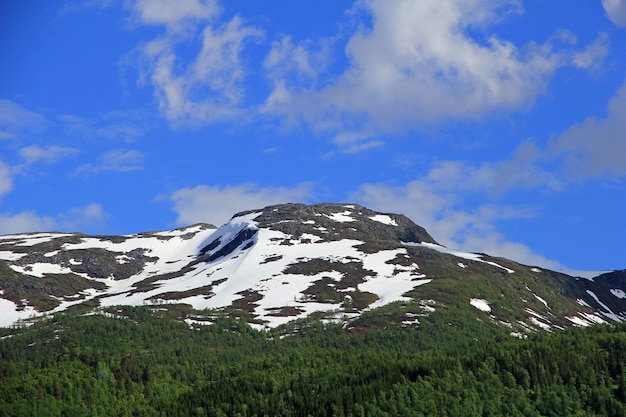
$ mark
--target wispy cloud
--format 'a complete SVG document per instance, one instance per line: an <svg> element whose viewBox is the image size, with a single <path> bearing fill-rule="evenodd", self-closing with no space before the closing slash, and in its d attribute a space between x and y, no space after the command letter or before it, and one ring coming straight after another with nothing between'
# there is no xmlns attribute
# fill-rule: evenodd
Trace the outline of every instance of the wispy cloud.
<svg viewBox="0 0 626 417"><path fill-rule="evenodd" d="M66 157L75 155L79 153L78 149L69 147L65 147L53 145L46 147L41 147L37 145L32 145L20 149L19 154L26 164L32 164L37 162L50 163L55 163Z"/></svg>
<svg viewBox="0 0 626 417"><path fill-rule="evenodd" d="M316 40L306 40L297 42L290 36L286 35L271 43L270 50L262 64L270 80L277 81L293 80L292 87L305 88L313 88L334 60L332 55L334 47L338 39L332 38L323 38Z"/></svg>
<svg viewBox="0 0 626 417"><path fill-rule="evenodd" d="M45 231L54 231L56 223L52 217L48 216L41 216L32 211L25 211L17 214L12 214L0 213L0 234L6 234L30 232Z"/></svg>
<svg viewBox="0 0 626 417"><path fill-rule="evenodd" d="M68 211L57 216L56 221L57 226L60 230L71 231L100 230L105 228L106 221L110 218L110 215L106 212L101 204L97 203L92 203L85 206L77 207L71 207Z"/></svg>
<svg viewBox="0 0 626 417"><path fill-rule="evenodd" d="M524 263L559 269L564 267L535 253L527 246L507 240L497 229L496 222L503 219L527 218L536 215L536 207L501 206L487 203L472 206L472 196L484 194L494 199L518 189L535 189L553 192L560 192L568 187L572 181L592 180L598 177L608 177L620 181L626 174L624 159L626 152L626 142L623 137L626 130L626 82L609 103L606 118L589 118L558 135L542 149L532 141L525 141L519 145L511 158L502 161L475 163L460 161L441 161L434 163L426 175L403 185L393 185L382 183L372 183L364 184L350 194L350 199L380 210L401 211L429 230L435 238L447 245L467 250L484 252L514 259Z"/></svg>
<svg viewBox="0 0 626 417"><path fill-rule="evenodd" d="M187 0L175 3L164 0L143 0L125 4L133 24L154 26L163 30L157 36L140 44L124 58L124 63L138 70L139 84L153 89L160 111L173 126L200 126L211 123L247 119L255 115L274 116L289 126L304 123L318 131L330 132L346 153L370 149L380 143L369 139L385 134L404 132L452 119L473 120L492 114L529 108L543 94L556 71L564 65L597 71L608 52L607 36L602 34L591 44L579 47L574 34L559 29L547 40L519 45L494 34L494 27L510 17L524 14L519 0L489 1L441 0L368 0L356 1L349 14L353 32L346 37L345 26L340 34L324 38L298 40L289 34L272 41L260 65L272 90L262 102L247 101L246 83L252 67L242 54L250 44L259 44L265 37L264 29L249 24L239 16L223 19L219 1ZM337 73L337 62L347 62L342 73ZM345 142L346 132L353 138L352 143ZM341 39L348 41L342 49L338 43ZM343 49L345 56L336 55Z"/></svg>
<svg viewBox="0 0 626 417"><path fill-rule="evenodd" d="M114 149L115 150L108 151L99 156L95 163L89 163L82 165L76 169L75 174L81 176L87 176L109 171L116 172L124 172L135 171L143 169L144 161L144 154L140 151L136 150Z"/></svg>
<svg viewBox="0 0 626 417"><path fill-rule="evenodd" d="M148 129L150 123L145 115L137 111L112 111L107 113L102 114L89 118L72 115L62 115L57 118L67 131L73 135L79 136L83 139L97 139L102 138L112 140L120 140L126 142L132 142L143 136Z"/></svg>
<svg viewBox="0 0 626 417"><path fill-rule="evenodd" d="M506 257L526 264L543 266L549 268L563 268L558 262L548 259L534 252L526 245L509 240L497 230L496 221L504 219L522 219L537 216L536 208L504 205L482 204L472 207L465 199L465 195L459 190L442 190L439 186L426 178L413 181L403 185L395 186L382 183L363 184L349 195L349 201L359 202L377 210L403 213L428 230L436 240L448 247Z"/></svg>
<svg viewBox="0 0 626 417"><path fill-rule="evenodd" d="M13 182L13 178L10 167L0 160L0 197L9 192L12 188Z"/></svg>
<svg viewBox="0 0 626 417"><path fill-rule="evenodd" d="M564 162L564 171L568 176L579 178L605 176L622 177L626 175L626 81L610 101L607 107L607 114L605 118L590 117L581 123L573 126L555 139L547 148L545 153L552 158L562 158Z"/></svg>
<svg viewBox="0 0 626 417"><path fill-rule="evenodd" d="M285 36L279 41L273 42L269 53L265 60L264 65L267 70L274 73L274 77L280 76L284 76L284 74L292 71L310 77L315 77L316 74L311 65L309 53L305 47L294 45L291 36Z"/></svg>
<svg viewBox="0 0 626 417"><path fill-rule="evenodd" d="M514 189L526 189L541 188L554 191L560 191L564 185L560 175L552 169L544 168L543 165L547 159L541 150L537 147L533 141L525 141L517 147L511 158L500 161L493 161L478 163L470 163L462 161L440 161L436 163L426 177L430 183L435 184L438 189L445 190L453 189L466 192L483 192L491 196L500 196Z"/></svg>
<svg viewBox="0 0 626 417"><path fill-rule="evenodd" d="M384 142L380 140L370 140L370 141L355 143L350 144L343 148L343 153L355 153L380 147L384 145Z"/></svg>
<svg viewBox="0 0 626 417"><path fill-rule="evenodd" d="M75 207L70 209L66 212L53 216L39 214L34 211L24 211L16 214L0 213L0 234L6 234L32 232L57 231L66 231L70 232L75 231L98 230L104 227L104 224L109 215L105 212L100 204L93 203L83 207Z"/></svg>
<svg viewBox="0 0 626 417"><path fill-rule="evenodd" d="M186 30L180 25L190 21L203 20L209 19L216 16L220 10L216 0L179 0L175 1L165 0L139 0L132 3L126 3L133 13L133 17L138 23L152 25L165 25L171 30Z"/></svg>
<svg viewBox="0 0 626 417"><path fill-rule="evenodd" d="M12 101L8 100L0 99L0 140L5 139L16 139L22 132L40 131L45 129L49 124L48 120L42 115L27 109Z"/></svg>
<svg viewBox="0 0 626 417"><path fill-rule="evenodd" d="M264 207L268 205L290 202L301 202L309 200L312 196L312 185L308 183L303 183L293 188L277 187L258 187L253 184L247 184L228 186L223 187L202 185L191 188L184 188L172 193L170 199L175 203L173 208L177 215L177 223L183 225L201 222L205 222L220 225L228 220L231 216L240 211Z"/></svg>
<svg viewBox="0 0 626 417"><path fill-rule="evenodd" d="M602 4L610 20L616 25L621 27L626 28L626 1L622 0L602 0Z"/></svg>
<svg viewBox="0 0 626 417"><path fill-rule="evenodd" d="M241 112L240 106L244 97L244 90L241 84L244 77L244 66L241 60L241 53L247 42L256 41L263 37L262 29L247 25L238 15L223 24L212 23L220 11L215 1L203 2L192 0L181 2L170 2L158 0L144 0L133 4L131 9L138 24L164 26L164 32L152 40L141 44L125 58L125 63L139 67L140 83L151 85L162 113L175 125L185 124L200 125L217 121L231 120ZM180 59L177 48L193 37L199 30L202 43L194 58L188 61Z"/></svg>
<svg viewBox="0 0 626 417"><path fill-rule="evenodd" d="M601 70L605 59L609 52L608 41L608 37L605 33L601 33L594 42L588 45L584 50L573 53L572 58L572 63L576 68L597 71Z"/></svg>
<svg viewBox="0 0 626 417"><path fill-rule="evenodd" d="M364 22L371 16L371 28L364 25L350 38L345 48L349 64L336 81L306 89L295 87L288 77L274 77L275 88L266 103L266 109L285 116L287 120L300 119L319 129L364 131L380 133L396 133L451 119L479 119L488 114L527 108L542 94L557 69L566 65L588 68L606 55L606 48L602 37L582 51L573 49L569 37L562 46L558 36L541 43L530 43L521 47L493 34L492 26L508 16L522 13L518 1L495 2L484 0L469 1L453 0L396 1L366 0L357 3L365 15ZM291 51L293 66L307 69L306 51L301 51L289 45L274 47L270 56L284 50ZM477 33L477 37L470 37L469 32Z"/></svg>

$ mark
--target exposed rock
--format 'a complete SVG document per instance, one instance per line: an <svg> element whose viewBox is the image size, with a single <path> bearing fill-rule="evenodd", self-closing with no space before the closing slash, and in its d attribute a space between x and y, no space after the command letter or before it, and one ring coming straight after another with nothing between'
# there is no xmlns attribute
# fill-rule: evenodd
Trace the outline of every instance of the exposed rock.
<svg viewBox="0 0 626 417"><path fill-rule="evenodd" d="M26 318L46 311L81 306L89 310L100 305L180 304L198 309L224 309L245 318L258 326L276 326L295 318L347 315L347 320L357 320L364 311L397 301L405 304L406 314L395 313L382 320L400 325L420 325L417 317L447 306L464 307L479 320L501 323L516 332L552 331L569 326L626 320L626 270L603 274L592 280L576 278L557 272L530 267L484 254L467 254L442 247L422 228L403 215L376 212L360 205L323 203L314 205L282 204L236 214L230 222L217 229L210 225L198 224L180 229L123 236L88 236L83 234L39 233L0 237L0 297L12 303L0 303L0 308L10 308L6 317ZM471 307L470 300L480 300L489 310Z"/></svg>

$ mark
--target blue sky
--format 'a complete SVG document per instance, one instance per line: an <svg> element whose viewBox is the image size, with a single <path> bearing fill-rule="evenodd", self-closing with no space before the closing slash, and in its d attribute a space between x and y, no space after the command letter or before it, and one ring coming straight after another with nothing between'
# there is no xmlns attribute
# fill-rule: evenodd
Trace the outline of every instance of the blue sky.
<svg viewBox="0 0 626 417"><path fill-rule="evenodd" d="M0 11L0 234L50 230L108 234L124 234L176 227L202 221L220 225L237 211L284 202L353 202L381 211L403 213L428 229L438 242L454 248L504 256L529 264L555 268L603 270L626 268L626 1L452 0L365 0L349 1L137 0L34 1L3 0Z"/></svg>

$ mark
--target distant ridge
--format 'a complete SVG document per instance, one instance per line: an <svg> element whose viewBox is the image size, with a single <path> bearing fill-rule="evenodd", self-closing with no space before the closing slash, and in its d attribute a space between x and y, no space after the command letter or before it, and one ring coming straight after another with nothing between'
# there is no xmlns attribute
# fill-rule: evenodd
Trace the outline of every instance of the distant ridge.
<svg viewBox="0 0 626 417"><path fill-rule="evenodd" d="M470 315L511 328L511 333L522 334L538 330L555 331L566 327L625 320L626 316L626 270L604 273L592 279L583 279L486 255L456 251L440 245L426 230L403 215L377 212L356 204L284 204L240 212L219 228L203 223L178 229L121 236L89 236L78 233L35 233L0 236L0 325L8 326L33 317L73 309L88 311L118 305L181 305L195 312L189 322L211 320L197 311L208 309L227 310L244 318L257 328L273 327L313 315L325 320L344 321L347 327L358 326L361 313L396 302L414 304L414 309L391 319L395 325L409 326L418 325L417 317L451 305L467 306Z"/></svg>

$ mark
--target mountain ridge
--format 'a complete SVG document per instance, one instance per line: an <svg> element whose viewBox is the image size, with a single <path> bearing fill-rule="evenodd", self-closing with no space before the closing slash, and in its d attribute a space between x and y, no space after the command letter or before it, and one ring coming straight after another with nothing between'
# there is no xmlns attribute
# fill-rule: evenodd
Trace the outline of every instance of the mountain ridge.
<svg viewBox="0 0 626 417"><path fill-rule="evenodd" d="M88 311L120 305L184 305L195 311L210 309L235 311L258 329L280 326L296 319L317 315L326 320L344 321L346 328L358 326L363 312L394 303L413 306L391 324L403 326L419 325L415 318L452 305L470 305L469 314L511 328L512 335L541 330L553 331L572 326L626 320L626 270L609 272L589 280L486 255L458 251L443 247L422 227L400 214L377 212L356 204L321 203L310 205L288 203L236 213L228 222L219 227L203 223L172 230L117 236L90 236L78 233L37 233L0 236L0 325L11 325L28 318L78 308Z"/></svg>

